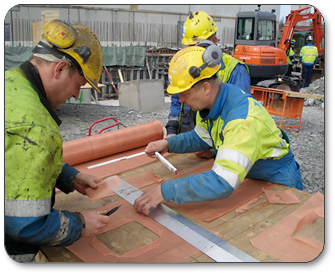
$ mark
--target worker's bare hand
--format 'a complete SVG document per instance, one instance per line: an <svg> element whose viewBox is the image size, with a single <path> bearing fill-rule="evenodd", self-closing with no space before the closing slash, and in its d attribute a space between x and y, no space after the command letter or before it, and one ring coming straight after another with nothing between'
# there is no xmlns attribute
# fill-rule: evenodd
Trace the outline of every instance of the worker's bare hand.
<svg viewBox="0 0 335 274"><path fill-rule="evenodd" d="M167 138L177 135L175 134L170 134L165 137Z"/></svg>
<svg viewBox="0 0 335 274"><path fill-rule="evenodd" d="M93 175L84 173L77 173L77 174L74 178L74 183L75 189L79 192L84 195L86 195L86 194L85 190L88 188L96 188L98 183L102 181L102 179Z"/></svg>
<svg viewBox="0 0 335 274"><path fill-rule="evenodd" d="M154 157L156 155L154 154L156 151L162 153L167 152L169 148L169 144L167 140L164 139L162 140L151 142L149 143L146 148L145 151L146 152L148 156Z"/></svg>
<svg viewBox="0 0 335 274"><path fill-rule="evenodd" d="M134 206L136 210L146 215L150 214L149 213L150 208L151 208L159 204L164 201L164 199L161 192L161 187L162 186L158 185L145 190L144 192L140 197L135 200Z"/></svg>
<svg viewBox="0 0 335 274"><path fill-rule="evenodd" d="M110 220L109 216L102 215L106 213L107 212L98 212L95 210L88 210L81 212L81 213L85 220L85 228L83 236L86 237L94 236L95 235L99 232L106 227Z"/></svg>

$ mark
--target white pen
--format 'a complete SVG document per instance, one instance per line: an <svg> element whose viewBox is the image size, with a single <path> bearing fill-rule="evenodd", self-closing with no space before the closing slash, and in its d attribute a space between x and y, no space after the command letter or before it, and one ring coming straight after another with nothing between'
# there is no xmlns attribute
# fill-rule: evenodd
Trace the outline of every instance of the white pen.
<svg viewBox="0 0 335 274"><path fill-rule="evenodd" d="M156 157L171 171L175 173L176 176L177 173L177 169L167 160L158 152L155 152Z"/></svg>

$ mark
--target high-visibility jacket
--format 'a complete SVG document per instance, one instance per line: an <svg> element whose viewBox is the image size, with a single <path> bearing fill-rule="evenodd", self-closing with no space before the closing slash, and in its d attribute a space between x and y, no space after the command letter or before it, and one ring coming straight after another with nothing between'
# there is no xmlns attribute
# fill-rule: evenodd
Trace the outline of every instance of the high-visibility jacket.
<svg viewBox="0 0 335 274"><path fill-rule="evenodd" d="M212 170L196 175L191 174L185 178L180 178L163 182L160 187L165 200L177 203L185 203L219 199L228 197L246 177L268 181L302 189L302 182L299 165L295 161L289 146L288 137L276 125L273 119L262 105L251 96L244 93L235 86L222 83L213 106L210 110L198 111L196 128L190 132L173 136L167 139L169 146L169 152L178 153L205 151L211 148L217 149L217 153Z"/></svg>
<svg viewBox="0 0 335 274"><path fill-rule="evenodd" d="M66 186L62 184L65 176L58 177L64 169L74 169L62 164L62 140L57 123L43 103L33 87L42 84L37 72L33 73L35 69L31 63L27 62L29 67L27 71L32 72L35 78L40 80L30 82L22 68L14 68L5 72L5 237L5 243L8 254L17 254L34 253L39 246L46 246L67 245L72 243L80 237L83 230L84 221L81 214L64 211L59 211L52 208L54 201L54 190L56 185L61 189ZM73 179L74 173L68 180Z"/></svg>
<svg viewBox="0 0 335 274"><path fill-rule="evenodd" d="M239 60L225 53L223 53L222 57L223 69L220 69L217 74L223 83L234 84L241 88L246 93L250 94L250 74L249 67L245 64Z"/></svg>
<svg viewBox="0 0 335 274"><path fill-rule="evenodd" d="M295 53L292 48L293 47L290 47L287 52L287 62L289 65L293 65L295 62L294 58L295 54Z"/></svg>
<svg viewBox="0 0 335 274"><path fill-rule="evenodd" d="M315 46L311 43L307 43L306 45L301 48L299 59L299 62L306 66L312 66L317 62L318 56L318 50L316 46Z"/></svg>
<svg viewBox="0 0 335 274"><path fill-rule="evenodd" d="M221 61L222 65L222 69L219 70L217 74L222 82L236 85L242 89L246 93L250 94L250 74L248 66L242 62L235 58L227 54L223 53ZM170 112L168 116L169 121L166 126L167 135L172 134L177 134L187 132L193 129L195 124L195 112L189 107L179 102L179 94L173 94L171 97L171 103Z"/></svg>

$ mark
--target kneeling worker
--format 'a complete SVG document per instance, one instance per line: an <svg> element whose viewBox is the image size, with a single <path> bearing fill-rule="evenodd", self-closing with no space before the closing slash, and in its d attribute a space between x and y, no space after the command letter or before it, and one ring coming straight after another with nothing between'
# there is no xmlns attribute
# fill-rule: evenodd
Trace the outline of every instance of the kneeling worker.
<svg viewBox="0 0 335 274"><path fill-rule="evenodd" d="M218 150L212 170L206 171L197 175L191 174L187 177L170 180L146 190L135 202L134 206L138 211L148 215L150 208L164 201L172 202L180 204L228 198L245 178L257 179L302 189L302 181L299 164L295 160L289 144L288 136L277 127L274 121L263 106L250 95L241 91L237 86L221 82L216 73L220 68L220 60L216 61L216 45L212 45L206 48L195 46L182 49L172 58L169 69L170 84L167 89L168 93L173 94L179 93L181 102L198 111L196 125L193 131L173 136L166 139L149 143L145 150L148 155L154 157L154 152L186 153L207 150L213 148Z"/></svg>

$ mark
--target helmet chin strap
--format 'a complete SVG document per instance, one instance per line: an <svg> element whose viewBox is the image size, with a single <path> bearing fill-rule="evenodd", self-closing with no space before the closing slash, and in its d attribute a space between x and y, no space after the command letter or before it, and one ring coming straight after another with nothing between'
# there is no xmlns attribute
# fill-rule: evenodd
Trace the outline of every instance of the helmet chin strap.
<svg viewBox="0 0 335 274"><path fill-rule="evenodd" d="M36 46L32 51L34 56L41 58L45 60L54 62L58 62L63 59L64 59L64 55L52 46L51 45L47 40L44 39L40 41L39 42Z"/></svg>

